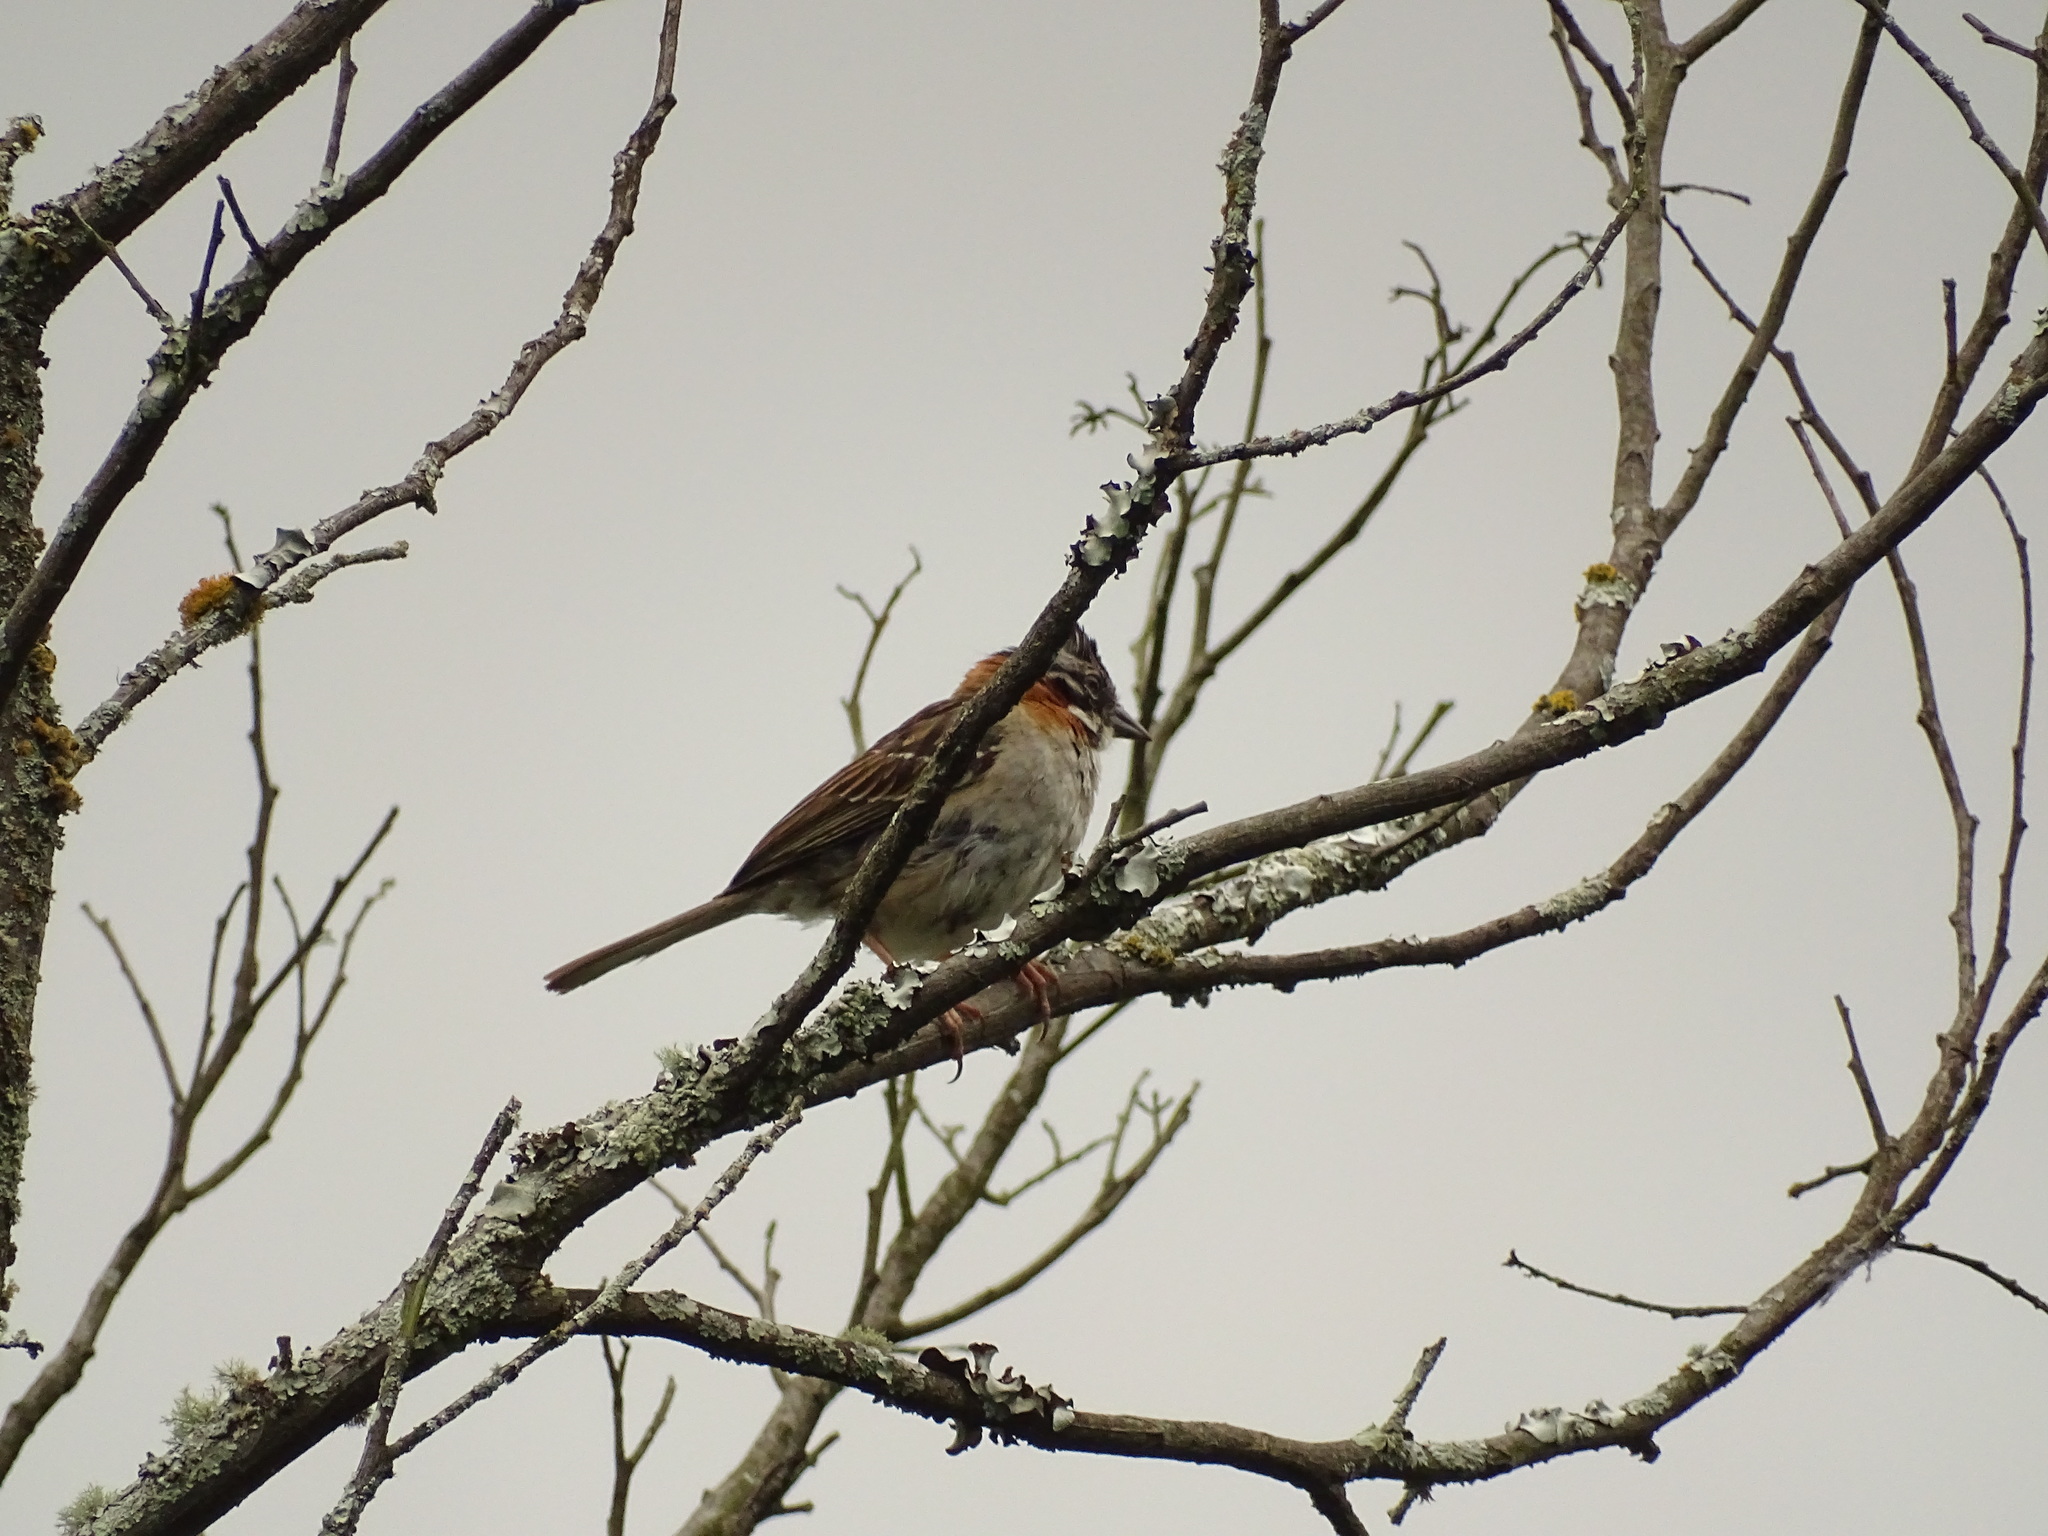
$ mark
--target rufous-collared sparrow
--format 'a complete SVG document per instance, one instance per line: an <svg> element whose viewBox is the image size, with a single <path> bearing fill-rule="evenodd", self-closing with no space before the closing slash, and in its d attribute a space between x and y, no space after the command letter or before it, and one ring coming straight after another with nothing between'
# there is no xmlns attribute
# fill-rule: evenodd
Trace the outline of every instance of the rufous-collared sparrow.
<svg viewBox="0 0 2048 1536"><path fill-rule="evenodd" d="M1083 838L1097 791L1101 756L1113 735L1143 741L1148 733L1125 709L1090 637L1076 628L1043 676L984 738L972 763L944 801L939 818L885 895L865 938L885 964L939 958L1000 923L1057 882ZM571 961L544 978L549 990L566 992L687 938L750 913L765 912L809 922L833 916L868 847L883 830L965 701L982 687L1009 653L1003 650L970 667L951 697L922 708L817 787L764 836L723 891L705 903ZM1048 973L1033 963L1018 978L1045 1010ZM959 1056L958 1020L949 1017L947 1032Z"/></svg>

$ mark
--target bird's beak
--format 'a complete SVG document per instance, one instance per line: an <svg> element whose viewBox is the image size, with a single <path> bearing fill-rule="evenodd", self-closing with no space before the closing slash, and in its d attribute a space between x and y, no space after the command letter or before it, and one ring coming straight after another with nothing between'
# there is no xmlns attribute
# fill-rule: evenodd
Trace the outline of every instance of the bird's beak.
<svg viewBox="0 0 2048 1536"><path fill-rule="evenodd" d="M1108 719L1108 724L1113 735L1127 739L1143 742L1151 739L1150 733L1120 705L1112 706Z"/></svg>

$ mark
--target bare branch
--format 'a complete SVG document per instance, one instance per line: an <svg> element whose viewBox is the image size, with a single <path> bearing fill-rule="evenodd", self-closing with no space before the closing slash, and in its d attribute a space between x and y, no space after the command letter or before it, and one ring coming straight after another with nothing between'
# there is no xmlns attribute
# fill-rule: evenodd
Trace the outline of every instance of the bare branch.
<svg viewBox="0 0 2048 1536"><path fill-rule="evenodd" d="M1753 200L1743 192L1701 183L1685 182L1665 182L1661 190L1668 195L1698 192L1729 199L1750 206Z"/></svg>
<svg viewBox="0 0 2048 1536"><path fill-rule="evenodd" d="M1897 1249L1937 1257L1970 1269L1986 1277L2038 1310L2048 1313L2048 1302L2013 1279L2001 1273L1983 1261L1942 1248L1935 1244L1912 1242L1902 1240L1892 1245Z"/></svg>
<svg viewBox="0 0 2048 1536"><path fill-rule="evenodd" d="M252 261L207 304L201 291L189 323L168 337L149 362L149 376L121 432L50 538L46 551L0 623L0 700L12 694L28 656L66 596L115 511L144 476L181 414L230 348L255 330L274 292L309 254L384 194L437 138L503 81L578 9L538 3L455 80L421 106L386 144L353 174L312 194ZM205 280L219 238L218 209Z"/></svg>
<svg viewBox="0 0 2048 1536"><path fill-rule="evenodd" d="M1368 1536L1368 1530L1352 1506L1341 1481L1313 1482L1306 1490L1317 1512L1323 1516L1337 1536Z"/></svg>
<svg viewBox="0 0 2048 1536"><path fill-rule="evenodd" d="M1653 1312L1676 1319L1715 1316L1743 1316L1751 1309L1740 1305L1679 1306L1641 1300L1623 1294L1596 1290L1574 1283L1530 1265L1511 1250L1503 1266L1570 1292L1629 1308Z"/></svg>
<svg viewBox="0 0 2048 1536"><path fill-rule="evenodd" d="M1591 247L1585 263L1530 323L1479 361L1425 389L1400 392L1344 418L1323 425L1210 449L1193 449L1177 454L1164 463L1168 472L1179 473L1209 465L1260 457L1293 456L1344 436L1363 433L1389 417L1448 396L1509 365L1517 354L1536 338L1595 277L1605 254L1633 216L1641 194L1637 188Z"/></svg>
<svg viewBox="0 0 2048 1536"><path fill-rule="evenodd" d="M1601 137L1592 111L1592 92L1581 76L1572 51L1573 46L1558 14L1561 7L1554 2L1550 34L1572 93L1580 124L1580 142L1595 158L1607 173L1611 195L1619 196L1626 190L1627 178L1621 158ZM1625 123L1633 121L1633 109Z"/></svg>
<svg viewBox="0 0 2048 1536"><path fill-rule="evenodd" d="M1153 1138L1137 1161L1120 1175L1116 1170L1115 1157L1134 1110L1139 1106L1138 1087L1133 1088L1120 1115L1102 1185L1086 1209L1055 1242L1019 1270L958 1303L941 1311L900 1324L891 1335L901 1339L919 1338L961 1322L1027 1286L1108 1219L1147 1174L1189 1118L1197 1083L1180 1099L1162 1125L1155 1122Z"/></svg>
<svg viewBox="0 0 2048 1536"><path fill-rule="evenodd" d="M1555 27L1561 30L1573 49L1583 57L1599 77L1624 128L1624 145L1639 136L1641 131L1633 102L1612 66L1585 34L1564 0L1548 0ZM1615 173L1617 184L1621 184L1618 161L1610 161L1610 170Z"/></svg>
<svg viewBox="0 0 2048 1536"><path fill-rule="evenodd" d="M840 700L847 717L854 744L854 756L859 756L867 747L862 717L861 699L870 664L899 599L922 570L921 554L911 545L912 567L894 586L879 610L872 607L863 595L842 586L835 588L840 595L859 606L869 623L870 628L849 694Z"/></svg>
<svg viewBox="0 0 2048 1536"><path fill-rule="evenodd" d="M673 1403L676 1383L673 1375L668 1377L660 1401L633 1449L629 1453L625 1443L625 1382L632 1345L621 1339L615 1360L610 1336L601 1336L599 1341L610 1388L613 1462L613 1484L605 1536L625 1536L625 1519L632 1477L663 1426Z"/></svg>
<svg viewBox="0 0 2048 1536"><path fill-rule="evenodd" d="M224 236L223 216L225 209L224 199L217 199L199 281L190 298L190 312L186 323L188 335L196 335L202 318L206 299L211 291L214 264ZM197 362L197 353L187 352L186 359L188 367Z"/></svg>
<svg viewBox="0 0 2048 1536"><path fill-rule="evenodd" d="M1763 6L1766 0L1735 0L1725 11L1702 27L1692 38L1679 45L1678 51L1688 64L1695 63L1707 52L1730 35Z"/></svg>
<svg viewBox="0 0 2048 1536"><path fill-rule="evenodd" d="M338 73L335 98L326 149L319 181L325 186L333 182L339 160L351 89L357 72L352 56L350 39L344 38L337 52Z"/></svg>
<svg viewBox="0 0 2048 1536"><path fill-rule="evenodd" d="M1787 1188L1787 1197L1795 1199L1820 1188L1840 1178L1869 1175L1876 1159L1874 1154L1852 1164L1827 1166L1821 1174L1810 1180L1795 1182Z"/></svg>
<svg viewBox="0 0 2048 1536"><path fill-rule="evenodd" d="M66 213L87 221L117 243L129 236L317 72L382 7L386 0L336 0L328 4L299 4L265 36L214 71L182 101L159 116L148 132L73 192L35 210L40 229L55 247L34 274L33 310L47 316L92 271L97 242L88 247L64 228Z"/></svg>
<svg viewBox="0 0 2048 1536"><path fill-rule="evenodd" d="M2048 68L2048 53L2039 47L2021 44L1998 33L1975 16L1965 11L1961 18L1978 33L1981 41L1989 45L2005 49L2033 62L2039 67Z"/></svg>
<svg viewBox="0 0 2048 1536"><path fill-rule="evenodd" d="M1787 241L1786 250L1758 320L1750 326L1751 339L1707 421L1700 445L1694 449L1676 487L1653 519L1660 537L1667 540L1695 505L1726 446L1766 357L1773 353L1810 254L1844 180L1877 45L1877 22L1865 19L1841 94L1828 152L1803 214Z"/></svg>
<svg viewBox="0 0 2048 1536"><path fill-rule="evenodd" d="M1885 1126L1880 1106L1864 1065L1849 1009L1838 993L1833 999L1850 1049L1848 1065L1863 1104L1877 1154L1882 1156L1892 1148L1893 1141Z"/></svg>
<svg viewBox="0 0 2048 1536"><path fill-rule="evenodd" d="M111 920L102 918L93 912L89 904L81 903L81 911L101 933L109 947L139 1009L164 1074L174 1112L182 1106L184 1093L152 1004L134 972L115 934Z"/></svg>
<svg viewBox="0 0 2048 1536"><path fill-rule="evenodd" d="M2048 217L2044 214L2039 197L2027 178L2009 160L1977 116L1968 96L1948 73L1940 68L1904 31L1885 8L1884 0L1857 0L1949 100L1966 125L1971 142L1975 143L2010 185L2020 206L2025 209L2045 252L2048 252Z"/></svg>
<svg viewBox="0 0 2048 1536"><path fill-rule="evenodd" d="M522 1106L514 1097L500 1110L422 1255L409 1267L402 1284L405 1297L386 1348L382 1378L357 1468L339 1501L322 1521L323 1536L351 1536L370 1500L390 1475L393 1457L387 1438L399 1394L408 1374L412 1349L430 1283L454 1234L475 1199L484 1176L517 1123Z"/></svg>
<svg viewBox="0 0 2048 1536"><path fill-rule="evenodd" d="M1380 1427L1382 1433L1389 1436L1398 1436L1405 1433L1408 1419L1425 1385L1447 1346L1447 1339L1441 1337L1422 1351L1406 1383L1397 1396L1390 1414Z"/></svg>
<svg viewBox="0 0 2048 1536"><path fill-rule="evenodd" d="M2014 886L2021 848L2027 826L2025 815L2026 752L2030 726L2035 663L2035 617L2028 545L2000 488L1985 468L1977 472L1991 493L2013 548L2021 602L2022 635L2020 681L2010 762L2007 839L1998 881L1998 897L1990 952L1978 990L1976 1010L1980 1017L1988 1012L1991 997L2008 961Z"/></svg>
<svg viewBox="0 0 2048 1536"><path fill-rule="evenodd" d="M302 1080L310 1050L329 1019L348 978L348 964L361 928L373 908L390 892L394 883L387 879L360 904L356 915L345 932L320 1006L309 1021L304 1018L304 975L307 958L323 938L324 928L317 925L310 935L299 938L296 945L297 964L286 968L301 979L301 1021L294 1037L292 1054L264 1115L236 1149L224 1157L209 1173L191 1182L186 1192L188 1204L205 1196L232 1177L269 1142Z"/></svg>
<svg viewBox="0 0 2048 1536"><path fill-rule="evenodd" d="M230 180L224 175L218 175L216 179L221 192L221 197L233 219L251 259L260 263L265 259L264 248L261 241L255 235L240 205Z"/></svg>
<svg viewBox="0 0 2048 1536"><path fill-rule="evenodd" d="M713 1183L695 1209L672 1224L641 1256L626 1265L597 1291L588 1304L547 1331L512 1360L497 1367L474 1386L390 1445L379 1484L390 1475L390 1465L518 1376L535 1361L579 1333L590 1331L591 1323L612 1308L649 1267L671 1251L701 1225L748 1172L755 1160L801 1120L801 1102L794 1100L779 1119L755 1132L735 1159Z"/></svg>
<svg viewBox="0 0 2048 1536"><path fill-rule="evenodd" d="M168 330L177 323L164 306L157 301L122 257L115 246L85 222L83 216L74 209L73 214L91 237L100 251L112 264L142 302L153 320Z"/></svg>
<svg viewBox="0 0 2048 1536"><path fill-rule="evenodd" d="M504 383L451 432L428 445L406 478L367 493L307 530L312 552L324 552L343 536L385 512L414 504L433 511L435 489L450 461L491 434L511 414L548 362L583 335L621 244L632 231L645 163L657 147L663 125L674 106L672 91L679 14L672 4L665 14L653 103L614 159L610 209L566 294L556 322L522 348ZM80 729L90 732L94 752L140 703L201 654L240 632L225 613L190 631L180 631L122 677L113 695L89 714ZM407 135L402 133L332 192L315 199L325 209L335 198L352 197L371 169ZM497 61L508 40L533 21L532 14L485 56ZM247 271L225 290L218 310L248 275ZM534 14L551 9L542 3Z"/></svg>
<svg viewBox="0 0 2048 1536"><path fill-rule="evenodd" d="M1955 846L1955 899L1949 915L1956 957L1956 988L1959 1010L1968 1010L1977 989L1978 973L1974 928L1975 841L1979 823L1968 803L1937 699L1930 654L1919 605L1917 587L1908 574L1902 557L1895 549L1886 554L1905 626L1920 706L1915 718L1933 757L1951 819Z"/></svg>

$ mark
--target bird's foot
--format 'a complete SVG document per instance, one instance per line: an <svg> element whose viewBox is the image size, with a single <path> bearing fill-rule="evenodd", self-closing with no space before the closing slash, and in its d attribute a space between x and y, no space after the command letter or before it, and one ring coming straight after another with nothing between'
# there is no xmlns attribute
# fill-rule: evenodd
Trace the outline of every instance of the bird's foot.
<svg viewBox="0 0 2048 1536"><path fill-rule="evenodd" d="M1018 986L1033 1003L1040 1024L1050 1021L1053 1013L1052 999L1058 985L1058 974L1036 958L1026 961L1015 975L1014 980Z"/></svg>
<svg viewBox="0 0 2048 1536"><path fill-rule="evenodd" d="M936 1021L941 1034L947 1043L955 1066L953 1081L958 1081L964 1068L965 1041L964 1028L970 1022L979 1023L983 1017L981 1011L969 1004L962 1003L940 1015Z"/></svg>

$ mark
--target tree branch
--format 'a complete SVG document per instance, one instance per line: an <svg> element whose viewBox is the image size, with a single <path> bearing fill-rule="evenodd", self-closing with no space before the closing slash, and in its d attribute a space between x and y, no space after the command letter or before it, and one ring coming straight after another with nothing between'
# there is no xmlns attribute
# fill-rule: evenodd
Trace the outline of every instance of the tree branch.
<svg viewBox="0 0 2048 1536"><path fill-rule="evenodd" d="M317 188L255 257L206 304L202 286L190 321L168 337L149 362L147 381L116 440L56 529L34 573L19 591L0 626L0 701L11 695L22 669L119 506L142 479L190 400L209 380L225 351L254 331L274 293L312 251L381 197L435 140L523 64L578 7L542 0L412 116L361 168L339 182ZM219 213L216 209L214 246L218 245Z"/></svg>

